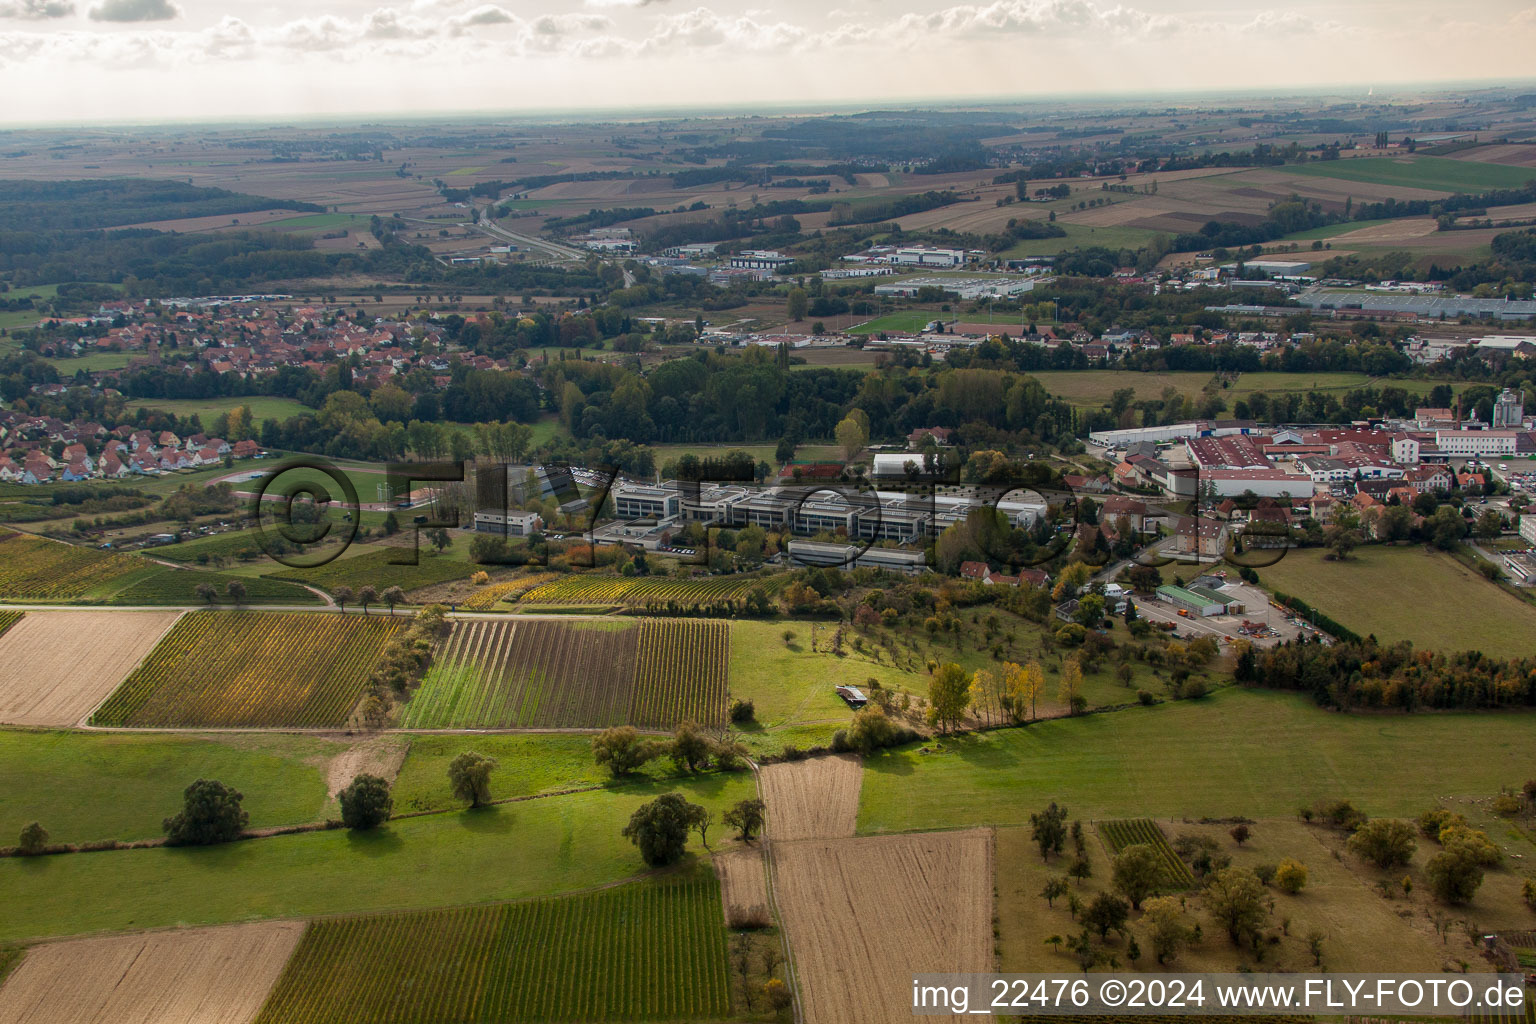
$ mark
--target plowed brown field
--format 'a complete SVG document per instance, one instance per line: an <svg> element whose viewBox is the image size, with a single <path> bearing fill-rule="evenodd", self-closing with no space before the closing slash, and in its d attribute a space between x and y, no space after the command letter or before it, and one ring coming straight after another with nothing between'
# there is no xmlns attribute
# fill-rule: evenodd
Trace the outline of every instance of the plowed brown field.
<svg viewBox="0 0 1536 1024"><path fill-rule="evenodd" d="M106 612L30 611L0 638L0 722L23 725L71 726L83 719L130 673L178 617L180 612Z"/></svg>
<svg viewBox="0 0 1536 1024"><path fill-rule="evenodd" d="M993 969L992 906L992 835L987 829L974 831L780 843L773 846L775 889L782 923L790 942L807 1024L901 1024L911 1021L911 977L917 972L987 972Z"/></svg>
<svg viewBox="0 0 1536 1024"><path fill-rule="evenodd" d="M765 867L762 850L754 846L741 846L714 857L714 865L721 884L723 908L727 922L731 922L733 910L739 913L755 907L763 907L765 912L768 904Z"/></svg>
<svg viewBox="0 0 1536 1024"><path fill-rule="evenodd" d="M767 833L770 840L781 841L821 838L841 838L854 836L862 777L862 764L857 756L843 755L769 765L761 771L761 786L767 809Z"/></svg>
<svg viewBox="0 0 1536 1024"><path fill-rule="evenodd" d="M303 922L272 922L257 924L88 939L47 944L32 949L0 990L0 1024L245 1024L254 1018L305 930Z"/></svg>

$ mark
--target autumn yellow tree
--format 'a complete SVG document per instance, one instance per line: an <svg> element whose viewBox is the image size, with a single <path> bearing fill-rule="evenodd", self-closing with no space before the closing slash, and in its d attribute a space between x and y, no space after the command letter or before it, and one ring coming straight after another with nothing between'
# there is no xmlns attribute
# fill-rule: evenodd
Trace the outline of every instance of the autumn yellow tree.
<svg viewBox="0 0 1536 1024"><path fill-rule="evenodd" d="M988 669L983 668L976 671L971 678L969 686L970 707L979 715L984 715L988 724L992 724L993 718L998 711L1003 691L1000 686L1000 677Z"/></svg>
<svg viewBox="0 0 1536 1024"><path fill-rule="evenodd" d="M1081 562L1074 562L1063 569L1052 592L1052 598L1056 601L1062 601L1075 596L1082 587L1086 585L1092 574L1091 567Z"/></svg>
<svg viewBox="0 0 1536 1024"><path fill-rule="evenodd" d="M1062 668L1059 698L1069 709L1069 713L1074 714L1078 713L1082 700L1081 692L1083 681L1083 674L1080 661L1076 657L1065 660Z"/></svg>
<svg viewBox="0 0 1536 1024"><path fill-rule="evenodd" d="M1032 662L1022 667L1013 663L1007 663L1004 667L1004 689L1009 699L1012 711L1016 719L1022 719L1025 707L1028 706L1030 720L1034 720L1036 704L1044 683L1044 674L1039 662Z"/></svg>

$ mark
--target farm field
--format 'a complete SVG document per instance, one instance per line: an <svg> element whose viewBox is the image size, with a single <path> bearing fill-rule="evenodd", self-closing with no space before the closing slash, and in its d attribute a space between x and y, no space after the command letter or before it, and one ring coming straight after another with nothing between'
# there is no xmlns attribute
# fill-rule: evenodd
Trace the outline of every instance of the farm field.
<svg viewBox="0 0 1536 1024"><path fill-rule="evenodd" d="M724 724L728 633L724 623L683 620L558 620L525 618L505 621L473 620L456 623L423 682L406 706L400 723L407 728L602 728L625 723L666 730L687 717L711 726Z"/></svg>
<svg viewBox="0 0 1536 1024"><path fill-rule="evenodd" d="M1285 817L1318 799L1347 798L1373 816L1421 813L1428 794L1486 796L1508 782L1509 769L1536 741L1536 718L1516 713L1439 713L1389 717L1327 713L1300 695L1228 688L1199 701L1182 701L943 740L935 753L920 754L912 747L867 757L859 814L859 834L987 824L1024 825L1030 811L1056 798L1084 819L1118 817ZM1471 760L1458 753L1477 748L1483 756Z"/></svg>
<svg viewBox="0 0 1536 1024"><path fill-rule="evenodd" d="M1038 371L1031 373L1052 394L1078 406L1098 408L1108 404L1114 391L1128 387L1134 389L1136 400L1157 399L1170 386L1182 396L1196 397L1213 382L1213 375L1202 372L1148 372L1128 370L1068 370L1064 371ZM1361 373L1339 372L1298 373L1258 372L1242 374L1232 386L1213 389L1230 405L1257 392L1267 393L1326 391L1342 392L1368 386L1402 388L1410 393L1425 394L1437 381L1425 380L1373 378ZM1466 385L1458 382L1452 385L1458 391Z"/></svg>
<svg viewBox="0 0 1536 1024"><path fill-rule="evenodd" d="M0 1024L113 1024L137 1020L157 1024L246 1024L253 1020L305 930L301 922L284 921L217 928L180 930L48 944L30 950L19 967L0 989Z"/></svg>
<svg viewBox="0 0 1536 1024"><path fill-rule="evenodd" d="M87 716L131 671L179 616L179 612L110 612L32 611L0 636L0 723L36 726L72 726Z"/></svg>
<svg viewBox="0 0 1536 1024"><path fill-rule="evenodd" d="M602 575L572 575L536 588L520 597L523 605L617 605L631 608L664 610L670 607L709 610L717 608L725 611L755 590L770 594L784 583L781 577L765 579L739 576L708 577L685 580L654 577L625 577Z"/></svg>
<svg viewBox="0 0 1536 1024"><path fill-rule="evenodd" d="M200 570L156 567L136 576L107 599L108 604L123 606L164 604L169 605L200 605L210 603L198 594L197 587L206 584L215 590L214 603L228 605L234 603L227 590L229 583L238 579L247 590L241 604L323 605L321 597L301 586L272 579Z"/></svg>
<svg viewBox="0 0 1536 1024"><path fill-rule="evenodd" d="M1061 219L1056 222L1068 233L1063 237L1022 240L998 255L1004 259L1053 255L1069 249L1101 247L1116 251L1122 249L1136 249L1146 245L1156 232L1150 229L1117 224L1099 225L1073 222L1067 219Z"/></svg>
<svg viewBox="0 0 1536 1024"><path fill-rule="evenodd" d="M619 832L637 806L665 792L677 792L717 814L755 791L750 775L740 773L631 784L468 811L399 819L380 830L360 835L334 830L283 835L213 847L149 849L27 859L0 857L0 889L6 893L8 911L0 917L0 943L102 930L119 930L356 912L392 911L548 896L629 879L644 868L641 858ZM691 838L689 850L703 849Z"/></svg>
<svg viewBox="0 0 1536 1024"><path fill-rule="evenodd" d="M585 894L510 904L312 922L257 1021L261 1024L385 1024L406 1019L417 1024L444 1024L467 1020L484 1022L720 1019L730 1014L725 938L718 884L706 867Z"/></svg>
<svg viewBox="0 0 1536 1024"><path fill-rule="evenodd" d="M1417 546L1391 547L1371 545L1357 548L1345 562L1324 562L1321 549L1292 549L1278 563L1259 572L1263 586L1301 599L1363 636L1373 633L1382 642L1410 639L1418 647L1445 652L1473 649L1500 658L1530 656L1530 635L1536 627L1536 608L1502 590L1448 555ZM1388 592L1397 599L1383 602L1377 596Z"/></svg>
<svg viewBox="0 0 1536 1024"><path fill-rule="evenodd" d="M393 786L396 812L458 808L463 802L452 795L446 772L453 757L470 748L499 762L491 775L492 792L499 798L513 798L579 788L595 788L613 783L609 772L594 763L590 735L560 732L490 733L468 737L456 734L426 733L407 735L410 747ZM665 762L653 762L646 769L660 773Z"/></svg>
<svg viewBox="0 0 1536 1024"><path fill-rule="evenodd" d="M133 557L71 545L3 530L0 534L0 599L39 602L68 602L78 600L119 577L143 568L145 563Z"/></svg>
<svg viewBox="0 0 1536 1024"><path fill-rule="evenodd" d="M777 763L765 766L760 770L760 789L768 810L767 835L775 841L845 838L854 836L863 770L861 760L853 754Z"/></svg>
<svg viewBox="0 0 1536 1024"><path fill-rule="evenodd" d="M338 727L345 724L386 641L407 627L406 619L383 616L251 612L193 612L183 617L136 671L103 704L92 718L93 725L115 727Z"/></svg>
<svg viewBox="0 0 1536 1024"><path fill-rule="evenodd" d="M640 622L633 697L628 717L629 723L642 728L669 729L685 719L709 726L724 726L726 719L726 691L729 657L729 630L727 622L687 619L645 619Z"/></svg>
<svg viewBox="0 0 1536 1024"><path fill-rule="evenodd" d="M536 573L505 581L488 584L473 591L469 597L459 602L459 607L464 610L487 610L504 601L509 602L515 601L522 593L557 578L556 573Z"/></svg>
<svg viewBox="0 0 1536 1024"><path fill-rule="evenodd" d="M275 565L265 576L270 579L302 583L331 592L342 586L348 586L355 592L366 586L373 586L381 596L386 589L396 586L407 592L446 581L470 577L478 568L467 562L428 552L424 543L416 565L391 564L390 559L409 556L408 549L397 547L375 548L353 557L341 557L314 568L297 568ZM367 501L361 488L358 496Z"/></svg>
<svg viewBox="0 0 1536 1024"><path fill-rule="evenodd" d="M807 1024L893 1024L912 1020L909 989L913 972L982 972L992 970L992 835L987 829L935 834L782 843L775 846L775 884L782 924L793 951Z"/></svg>
<svg viewBox="0 0 1536 1024"><path fill-rule="evenodd" d="M328 797L321 768L345 746L319 737L269 734L209 737L181 734L146 734L12 729L0 733L0 845L11 845L25 824L38 820L49 832L53 843L81 843L102 840L130 841L160 837L162 820L181 805L183 789L197 778L217 778L243 792L252 827L289 825L318 820Z"/></svg>
<svg viewBox="0 0 1536 1024"><path fill-rule="evenodd" d="M761 907L765 913L768 907L767 878L764 851L756 846L739 845L714 857L713 865L720 882L720 897L727 925L734 917Z"/></svg>
<svg viewBox="0 0 1536 1024"><path fill-rule="evenodd" d="M182 417L198 416L205 430L211 429L214 419L243 406L250 407L253 424L259 425L266 419L285 420L299 415L314 414L314 410L293 399L277 396L234 396L214 399L170 399L158 398L133 400L127 403L129 411L141 408L161 410Z"/></svg>
<svg viewBox="0 0 1536 1024"><path fill-rule="evenodd" d="M634 625L626 622L572 622L533 619L525 620L472 620L455 623L450 636L441 642L432 667L403 710L401 725L407 728L511 728L516 727L599 728L623 723L632 700L636 651Z"/></svg>
<svg viewBox="0 0 1536 1024"><path fill-rule="evenodd" d="M1444 192L1479 192L1495 189L1520 187L1530 180L1535 172L1529 168L1428 156L1346 159L1314 163L1288 165L1277 169L1289 174L1351 182L1434 190Z"/></svg>

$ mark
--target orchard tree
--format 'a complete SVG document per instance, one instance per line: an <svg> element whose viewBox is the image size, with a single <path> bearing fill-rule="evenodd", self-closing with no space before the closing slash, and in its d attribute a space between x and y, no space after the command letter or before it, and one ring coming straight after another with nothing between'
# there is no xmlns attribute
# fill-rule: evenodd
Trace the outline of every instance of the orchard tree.
<svg viewBox="0 0 1536 1024"><path fill-rule="evenodd" d="M1031 814L1030 818L1032 839L1040 850L1043 861L1048 861L1051 854L1061 854L1067 835L1067 809L1052 801L1043 811Z"/></svg>
<svg viewBox="0 0 1536 1024"><path fill-rule="evenodd" d="M1138 843L1128 845L1114 858L1112 874L1113 883L1116 889L1129 900L1132 908L1140 910L1143 901L1157 890L1163 879L1163 869L1160 857L1149 844Z"/></svg>
<svg viewBox="0 0 1536 1024"><path fill-rule="evenodd" d="M1216 873L1206 885L1206 904L1215 920L1225 928L1234 944L1239 944L1259 931L1269 919L1269 902L1262 883L1250 869L1229 866Z"/></svg>
<svg viewBox="0 0 1536 1024"><path fill-rule="evenodd" d="M370 605L378 602L379 598L379 594L375 587L368 585L361 587L357 594L357 601L363 609L366 616Z"/></svg>
<svg viewBox="0 0 1536 1024"><path fill-rule="evenodd" d="M355 599L355 595L351 587L343 585L335 588L332 595L335 602L340 610L344 612L346 605Z"/></svg>
<svg viewBox="0 0 1536 1024"><path fill-rule="evenodd" d="M962 722L969 702L969 679L963 668L953 663L945 663L938 668L931 677L929 687L929 705L927 713L929 724L936 725L945 733Z"/></svg>
<svg viewBox="0 0 1536 1024"><path fill-rule="evenodd" d="M1100 892L1090 902L1082 917L1082 923L1097 931L1101 940L1107 938L1108 932L1112 930L1119 932L1124 931L1130 908L1126 901L1107 892Z"/></svg>
<svg viewBox="0 0 1536 1024"><path fill-rule="evenodd" d="M1386 869L1405 866L1409 863L1416 848L1413 828L1408 822L1392 819L1378 818L1366 822L1348 839L1347 846L1351 852L1369 861L1379 868Z"/></svg>
<svg viewBox="0 0 1536 1024"><path fill-rule="evenodd" d="M383 591L382 598L387 605L392 616L397 605L404 603L405 599L405 595L401 587L397 586L392 586Z"/></svg>

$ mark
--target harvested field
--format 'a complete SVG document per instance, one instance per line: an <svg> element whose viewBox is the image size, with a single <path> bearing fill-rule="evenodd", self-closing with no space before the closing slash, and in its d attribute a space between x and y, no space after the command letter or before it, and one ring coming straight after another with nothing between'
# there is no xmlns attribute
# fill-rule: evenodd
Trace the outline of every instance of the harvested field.
<svg viewBox="0 0 1536 1024"><path fill-rule="evenodd" d="M1332 236L1332 242L1337 249L1353 246L1380 246L1420 238L1437 232L1437 221L1428 217L1393 220Z"/></svg>
<svg viewBox="0 0 1536 1024"><path fill-rule="evenodd" d="M622 621L592 623L537 620L512 621L474 620L456 623L450 636L442 643L425 680L406 705L401 724L408 728L515 728L519 727L598 728L625 723L634 693L637 631L633 623Z"/></svg>
<svg viewBox="0 0 1536 1024"><path fill-rule="evenodd" d="M1506 144L1485 146L1455 154L1453 159L1482 163L1493 163L1536 168L1536 145L1526 144Z"/></svg>
<svg viewBox="0 0 1536 1024"><path fill-rule="evenodd" d="M0 637L0 723L34 726L72 726L84 718L129 674L178 618L181 612L102 612L32 611Z"/></svg>
<svg viewBox="0 0 1536 1024"><path fill-rule="evenodd" d="M992 835L987 829L958 832L788 843L774 847L775 877L783 926L791 945L808 1024L899 1024L912 1020L909 991L913 972L985 972L993 969L992 903Z"/></svg>
<svg viewBox="0 0 1536 1024"><path fill-rule="evenodd" d="M243 1024L253 1020L304 932L303 922L278 922L89 939L49 944L33 948L0 990L0 1024Z"/></svg>
<svg viewBox="0 0 1536 1024"><path fill-rule="evenodd" d="M767 835L776 841L841 838L854 836L863 770L860 759L852 754L768 765L761 771L761 785L767 809Z"/></svg>
<svg viewBox="0 0 1536 1024"><path fill-rule="evenodd" d="M407 627L406 619L380 615L369 616L295 613L195 612L184 616L134 673L91 716L94 725L110 727L338 727L346 724L387 641Z"/></svg>
<svg viewBox="0 0 1536 1024"><path fill-rule="evenodd" d="M727 925L743 920L742 915L754 913L759 907L764 920L768 915L768 902L765 864L762 849L750 846L739 846L715 856L714 867L720 881L722 902Z"/></svg>

